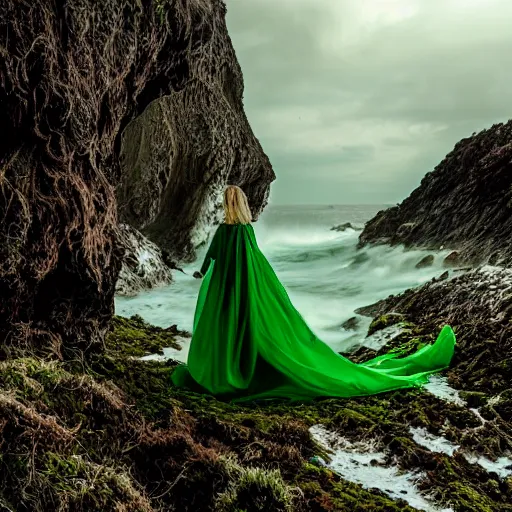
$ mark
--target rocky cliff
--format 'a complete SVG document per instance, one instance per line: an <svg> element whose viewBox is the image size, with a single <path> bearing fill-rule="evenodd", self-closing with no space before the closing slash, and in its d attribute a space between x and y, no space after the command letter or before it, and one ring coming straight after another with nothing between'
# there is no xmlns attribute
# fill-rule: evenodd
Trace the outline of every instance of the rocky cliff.
<svg viewBox="0 0 512 512"><path fill-rule="evenodd" d="M195 227L209 221L210 200L216 201L214 192L225 179L243 185L249 195L256 214L264 203L273 172L248 127L241 107L242 81L225 26L225 4L220 0L111 0L99 3L87 0L17 2L0 0L0 220L0 357L27 349L73 358L100 347L113 311L113 298L124 250L118 239L118 220L115 188L118 184L121 217L153 234L183 257L192 253ZM142 165L145 147L136 134L168 146L157 154L167 162L156 170L154 157L149 158L149 167ZM135 190L155 197L155 207L150 207ZM144 120L165 124L159 131L149 129ZM131 177L136 187L128 191ZM214 142L204 142L215 133ZM165 95L166 101L152 103Z"/></svg>
<svg viewBox="0 0 512 512"><path fill-rule="evenodd" d="M189 38L183 40L180 86L151 104L143 114L129 124L123 134L121 149L122 176L117 191L121 220L140 230L177 260L193 260L197 246L206 240L210 227L221 220L221 205L223 188L228 183L241 186L247 194L255 220L267 202L269 187L275 176L269 161L252 131L243 109L243 76L226 28L224 7L220 0L202 2L211 11L208 16L196 15Z"/></svg>
<svg viewBox="0 0 512 512"><path fill-rule="evenodd" d="M462 261L474 263L490 262L494 264L510 264L512 260L512 121L505 124L497 124L482 132L459 142L451 153L431 172L426 175L417 189L400 205L381 212L367 224L360 238L361 244L378 243L404 244L408 246L425 246L433 249L442 246L459 250Z"/></svg>

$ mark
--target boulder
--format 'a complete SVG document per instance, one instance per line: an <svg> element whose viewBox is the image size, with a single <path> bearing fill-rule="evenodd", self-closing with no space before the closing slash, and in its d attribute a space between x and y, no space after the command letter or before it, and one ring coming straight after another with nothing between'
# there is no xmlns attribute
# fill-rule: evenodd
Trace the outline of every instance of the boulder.
<svg viewBox="0 0 512 512"><path fill-rule="evenodd" d="M450 272L446 271L444 272L439 276L438 280L443 281L441 280L445 280L449 278L449 273Z"/></svg>
<svg viewBox="0 0 512 512"><path fill-rule="evenodd" d="M347 222L346 223L335 226L331 228L331 231L343 232L349 229L357 231L358 231L362 230L360 229L362 228L356 227L352 224L353 223Z"/></svg>
<svg viewBox="0 0 512 512"><path fill-rule="evenodd" d="M426 268L432 266L435 260L434 256L432 255L427 255L421 259L415 266L418 269Z"/></svg>
<svg viewBox="0 0 512 512"><path fill-rule="evenodd" d="M368 336L370 336L376 332L385 328L401 323L405 322L405 316L401 313L391 311L374 319L371 324L368 331Z"/></svg>
<svg viewBox="0 0 512 512"><path fill-rule="evenodd" d="M443 261L443 265L446 267L452 267L459 266L461 262L460 257L460 253L457 251L452 251L450 254L445 257Z"/></svg>
<svg viewBox="0 0 512 512"><path fill-rule="evenodd" d="M358 317L352 317L342 323L341 327L345 330L349 331L352 330L356 330L359 325L360 321Z"/></svg>

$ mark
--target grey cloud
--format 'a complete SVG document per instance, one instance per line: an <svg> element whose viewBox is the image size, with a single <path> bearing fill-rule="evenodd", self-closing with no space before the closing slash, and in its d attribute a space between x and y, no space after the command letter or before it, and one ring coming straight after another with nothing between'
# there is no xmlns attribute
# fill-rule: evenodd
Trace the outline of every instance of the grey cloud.
<svg viewBox="0 0 512 512"><path fill-rule="evenodd" d="M246 88L245 101L248 117L275 167L277 179L272 196L274 202L299 203L395 202L405 197L450 150L459 139L509 117L512 100L512 51L512 3L507 0L470 1L470 5L459 0L408 1L419 6L416 15L397 23L375 23L358 39L354 5L366 5L371 15L372 1L336 0L227 0L229 29L244 73ZM339 45L340 39L355 34L352 44Z"/></svg>

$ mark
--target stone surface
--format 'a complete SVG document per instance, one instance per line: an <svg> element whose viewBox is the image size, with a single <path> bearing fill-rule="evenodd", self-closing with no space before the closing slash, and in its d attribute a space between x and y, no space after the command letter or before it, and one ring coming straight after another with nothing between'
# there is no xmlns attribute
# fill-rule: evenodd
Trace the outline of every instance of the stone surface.
<svg viewBox="0 0 512 512"><path fill-rule="evenodd" d="M460 255L458 251L452 251L449 255L445 257L443 261L443 265L446 267L455 267L459 265L460 263Z"/></svg>
<svg viewBox="0 0 512 512"><path fill-rule="evenodd" d="M183 57L186 74L183 87L153 102L144 113L128 125L123 136L121 150L122 176L117 191L121 220L139 230L171 255L177 261L193 261L196 247L206 241L212 227L223 220L222 199L225 184L241 185L247 195L255 221L267 202L270 184L275 177L271 164L250 126L243 109L243 76L226 28L223 4L218 0L205 0L206 13L199 17L191 37L191 46Z"/></svg>
<svg viewBox="0 0 512 512"><path fill-rule="evenodd" d="M415 266L416 268L420 269L429 267L433 265L435 259L433 255L427 255L418 262Z"/></svg>
<svg viewBox="0 0 512 512"><path fill-rule="evenodd" d="M358 317L352 317L342 323L341 327L345 330L349 331L352 330L356 330L360 322L360 321Z"/></svg>
<svg viewBox="0 0 512 512"><path fill-rule="evenodd" d="M511 264L512 258L512 121L505 124L497 124L486 130L460 141L439 165L424 177L419 187L399 205L378 213L366 226L360 237L360 244L379 243L403 244L417 247L456 249L460 254L460 263L472 263Z"/></svg>
<svg viewBox="0 0 512 512"><path fill-rule="evenodd" d="M351 229L356 231L360 231L361 230L359 227L355 227L352 223L349 222L335 226L331 227L331 231L343 232L347 230L347 229Z"/></svg>
<svg viewBox="0 0 512 512"><path fill-rule="evenodd" d="M120 240L125 250L125 254L122 261L122 267L116 285L116 294L124 296L133 296L144 290L147 290L159 286L170 284L172 280L172 274L171 269L164 261L161 251L156 244L150 241L139 232L128 225L122 224L120 227Z"/></svg>
<svg viewBox="0 0 512 512"><path fill-rule="evenodd" d="M411 289L398 296L390 297L375 304L358 310L359 314L369 314L378 317L373 326L381 319L399 314L403 320L417 326L416 336L432 340L443 325L448 324L454 328L457 336L457 348L453 363L448 373L451 383L459 389L490 393L498 393L511 387L509 375L512 369L512 270L484 267L448 280L434 280L416 289ZM379 328L385 327L386 322L379 322ZM384 350L389 350L391 346L386 346ZM363 359L370 354L364 354Z"/></svg>

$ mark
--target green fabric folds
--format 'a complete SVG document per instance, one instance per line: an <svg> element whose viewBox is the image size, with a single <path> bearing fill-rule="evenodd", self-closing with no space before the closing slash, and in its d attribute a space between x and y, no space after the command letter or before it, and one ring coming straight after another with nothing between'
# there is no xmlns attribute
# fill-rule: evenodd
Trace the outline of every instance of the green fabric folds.
<svg viewBox="0 0 512 512"><path fill-rule="evenodd" d="M356 364L335 352L315 335L292 304L287 293L259 248L251 225L231 225L221 224L212 240L201 270L204 276L200 290L195 313L193 335L187 363L176 368L172 375L172 381L177 386L212 395L220 399L239 402L267 399L309 400L319 397L349 397L370 395L398 389L420 386L428 381L429 375L448 366L454 353L455 337L451 327L445 326L434 344L427 345L408 357L401 357L397 354L388 354L361 364Z"/></svg>

